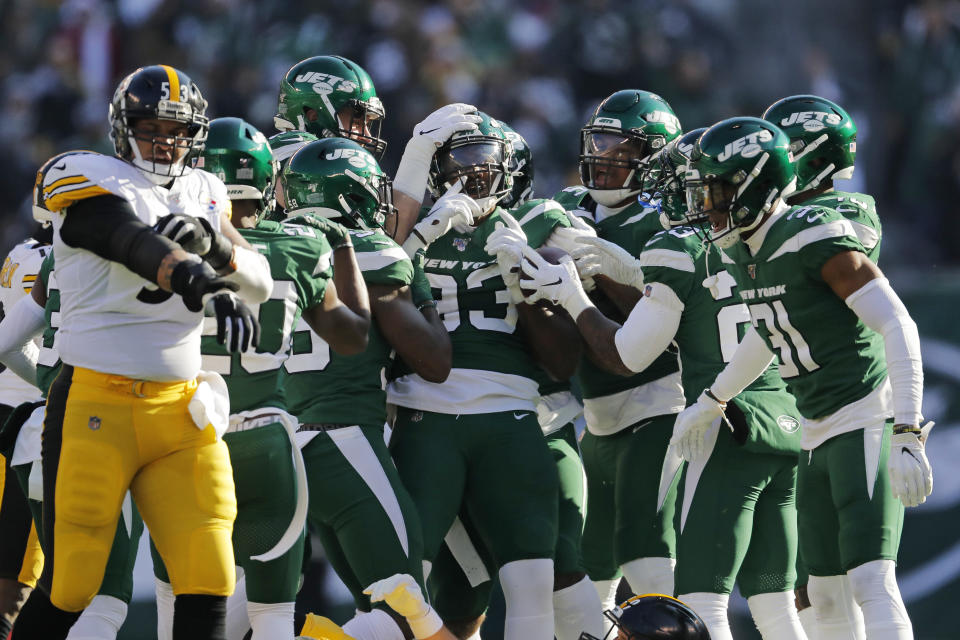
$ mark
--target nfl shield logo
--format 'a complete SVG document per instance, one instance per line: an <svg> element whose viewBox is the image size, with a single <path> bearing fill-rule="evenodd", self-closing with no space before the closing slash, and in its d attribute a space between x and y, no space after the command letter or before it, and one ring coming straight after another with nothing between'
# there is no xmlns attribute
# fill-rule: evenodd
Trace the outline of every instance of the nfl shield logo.
<svg viewBox="0 0 960 640"><path fill-rule="evenodd" d="M95 416L91 416L88 421L88 426L90 429L95 431L100 429L101 425L101 419Z"/></svg>
<svg viewBox="0 0 960 640"><path fill-rule="evenodd" d="M754 264L749 264L751 265L747 265L748 276L749 275L751 279L755 279L756 277L756 265Z"/></svg>
<svg viewBox="0 0 960 640"><path fill-rule="evenodd" d="M468 242L468 238L454 238L452 242L455 247L461 252L465 251L467 247Z"/></svg>
<svg viewBox="0 0 960 640"><path fill-rule="evenodd" d="M411 422L418 422L422 421L423 417L423 412L421 411L417 411L412 414L412 415L410 419Z"/></svg>

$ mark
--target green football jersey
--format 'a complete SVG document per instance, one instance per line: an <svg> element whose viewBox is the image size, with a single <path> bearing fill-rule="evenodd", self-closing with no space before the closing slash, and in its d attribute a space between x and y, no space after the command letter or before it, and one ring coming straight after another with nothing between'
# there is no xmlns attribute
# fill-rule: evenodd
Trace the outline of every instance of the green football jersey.
<svg viewBox="0 0 960 640"><path fill-rule="evenodd" d="M816 206L832 208L852 222L858 238L866 250L867 255L874 263L878 263L882 238L882 232L881 223L877 214L874 197L866 194L837 191L828 191L802 203L806 206Z"/></svg>
<svg viewBox="0 0 960 640"><path fill-rule="evenodd" d="M741 298L748 306L753 325L779 361L779 371L796 400L801 414L808 419L818 419L866 396L881 384L887 374L883 340L880 335L867 328L823 280L820 271L825 262L838 253L846 251L864 251L851 223L833 209L806 205L790 207L767 224L766 235L756 256L752 256L744 243L739 242L725 251L729 261L725 266L738 285Z"/></svg>
<svg viewBox="0 0 960 640"><path fill-rule="evenodd" d="M337 423L382 426L386 419L385 371L390 362L392 348L382 334L375 319L370 324L367 350L351 356L343 356L331 351L329 345L302 323L294 336L292 357L285 363L282 381L289 409L303 423ZM403 250L390 238L379 231L350 231L357 261L367 285L409 286L413 279L413 264Z"/></svg>
<svg viewBox="0 0 960 640"><path fill-rule="evenodd" d="M230 393L232 413L266 407L285 408L285 402L278 384L281 367L288 358L294 328L300 321L303 310L321 303L332 273L332 250L323 233L307 223L299 224L295 218L286 223L263 221L254 229L240 229L240 234L267 259L274 282L273 290L268 300L258 305L248 305L258 318L261 326L260 341L256 351L229 354L216 340L216 319L205 317L201 348L204 369L215 371L223 375Z"/></svg>
<svg viewBox="0 0 960 640"><path fill-rule="evenodd" d="M596 204L589 197L587 189L583 187L568 187L553 197L567 210L579 216L595 228L599 237L615 243L635 256L639 256L645 244L657 233L663 230L657 210L645 207L638 202L634 202L615 214L596 222L594 215ZM632 376L625 377L606 371L584 356L581 360L577 375L584 399L593 399L632 389L677 372L679 368L676 352L669 348L643 371ZM595 299L604 295L597 290L590 296Z"/></svg>
<svg viewBox="0 0 960 640"><path fill-rule="evenodd" d="M37 385L44 397L46 397L50 386L60 370L62 363L57 352L54 347L55 334L59 328L60 314L60 293L56 281L54 254L52 249L42 263L38 277L46 288L47 300L44 308L45 326L41 339L41 344L37 364Z"/></svg>
<svg viewBox="0 0 960 640"><path fill-rule="evenodd" d="M750 323L749 309L741 300L737 284L724 265L718 248L701 240L703 233L690 227L678 227L655 235L646 245L639 258L643 268L645 284L660 283L669 287L685 306L674 339L679 348L682 382L687 406L692 405L703 390L709 386L731 358ZM797 453L800 449L799 415L794 398L788 393L775 365L771 366L735 400L747 417L750 429L745 446L752 451ZM703 282L710 276L716 276L716 296Z"/></svg>

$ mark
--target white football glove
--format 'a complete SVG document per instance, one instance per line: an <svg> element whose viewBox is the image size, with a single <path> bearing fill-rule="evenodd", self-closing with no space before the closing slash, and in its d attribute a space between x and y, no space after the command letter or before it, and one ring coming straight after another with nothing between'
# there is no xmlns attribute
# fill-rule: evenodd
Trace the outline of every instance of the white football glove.
<svg viewBox="0 0 960 640"><path fill-rule="evenodd" d="M426 217L414 226L408 238L403 244L403 248L412 259L417 250L426 248L438 238L449 232L452 228L460 232L466 232L478 217L482 216L482 212L475 200L460 192L462 188L462 181L458 181L448 189L446 193L436 201Z"/></svg>
<svg viewBox="0 0 960 640"><path fill-rule="evenodd" d="M427 638L437 633L443 626L443 622L435 611L426 601L419 586L409 574L396 574L391 577L379 580L362 591L370 597L371 602L385 601L394 611L406 619L414 635L418 639Z"/></svg>
<svg viewBox="0 0 960 640"><path fill-rule="evenodd" d="M542 299L548 300L565 308L575 322L582 312L593 305L584 290L572 259L567 256L562 257L559 264L551 264L532 248L526 246L523 250L524 258L521 262L521 269L532 281L530 287L534 289L533 294L524 297L526 302L532 304Z"/></svg>
<svg viewBox="0 0 960 640"><path fill-rule="evenodd" d="M683 410L677 417L670 444L675 446L679 454L690 463L698 460L707 454L707 446L705 440L706 433L717 418L724 418L725 403L721 404L704 391L698 397L697 402Z"/></svg>
<svg viewBox="0 0 960 640"><path fill-rule="evenodd" d="M581 247L571 252L581 277L590 277L598 275L603 275L621 284L638 289L643 287L643 275L640 262L624 249L614 243L595 237L580 237L577 241Z"/></svg>
<svg viewBox="0 0 960 640"><path fill-rule="evenodd" d="M418 201L422 199L426 187L431 161L436 149L443 145L455 132L477 130L482 119L474 106L461 103L453 103L437 109L415 127L412 136L405 149L393 181L394 189L403 193Z"/></svg>
<svg viewBox="0 0 960 640"><path fill-rule="evenodd" d="M932 468L925 453L925 443L934 423L929 421L921 430L921 434L903 433L892 435L890 452L888 460L888 469L892 492L907 507L912 507L923 503L932 492L933 484Z"/></svg>
<svg viewBox="0 0 960 640"><path fill-rule="evenodd" d="M515 305L524 301L519 285L519 271L524 247L528 246L527 238L519 224L513 216L505 211L501 215L503 222L497 222L494 230L488 238L484 248L487 253L496 257L502 278Z"/></svg>

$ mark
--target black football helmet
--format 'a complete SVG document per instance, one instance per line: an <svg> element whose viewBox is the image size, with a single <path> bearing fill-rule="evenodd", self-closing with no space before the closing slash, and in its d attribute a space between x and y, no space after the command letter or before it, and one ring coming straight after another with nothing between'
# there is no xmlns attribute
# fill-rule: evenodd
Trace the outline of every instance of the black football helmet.
<svg viewBox="0 0 960 640"><path fill-rule="evenodd" d="M661 594L648 594L631 598L619 606L603 613L614 625L602 640L710 640L710 635L705 624L693 610L677 599ZM601 640L585 632L580 635L580 640Z"/></svg>
<svg viewBox="0 0 960 640"><path fill-rule="evenodd" d="M110 135L114 143L117 156L132 163L149 179L157 184L164 184L181 175L204 148L208 130L208 119L205 114L207 103L194 82L183 72L167 65L154 65L139 68L124 78L116 89L109 108ZM185 135L166 136L136 133L137 121L151 119L179 122L186 125ZM155 159L157 146L174 147L173 161L168 163L143 158L136 143L138 138L150 142L154 147Z"/></svg>

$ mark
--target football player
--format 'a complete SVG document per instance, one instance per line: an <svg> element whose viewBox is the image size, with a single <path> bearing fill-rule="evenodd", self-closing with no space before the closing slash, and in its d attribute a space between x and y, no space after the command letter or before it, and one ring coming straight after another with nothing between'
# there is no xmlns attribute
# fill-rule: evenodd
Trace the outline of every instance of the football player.
<svg viewBox="0 0 960 640"><path fill-rule="evenodd" d="M795 403L775 368L771 367L727 405L728 424L715 423L707 437L706 455L693 460L686 471L680 520L675 586L680 598L703 618L714 640L732 640L727 614L728 597L737 581L764 639L805 639L792 602L797 548L795 493L796 462L800 444L799 417ZM656 157L660 174L655 193L672 228L654 235L637 260L614 244L593 238L581 241L586 245L573 253L581 273L605 276L623 284L642 287L644 294L622 326L594 316L581 317L579 325L597 353L614 360L611 366L641 371L672 342L678 344L686 402L693 405L705 383L711 381L733 354L750 318L747 307L740 299L733 279L724 269L720 250L702 241L705 218L689 218L683 196L683 175L695 142L704 129L696 129L669 143ZM659 495L664 495L682 461L669 449Z"/></svg>
<svg viewBox="0 0 960 640"><path fill-rule="evenodd" d="M278 385L281 368L289 355L295 327L301 318L337 352L346 356L361 352L366 345L369 317L366 293L346 230L335 222L314 218L294 219L288 225L261 219L272 210L277 168L265 136L240 118L212 119L205 148L196 165L224 180L232 205L232 221L245 239L267 257L274 283L270 298L258 307L262 335L257 350L231 355L215 340L216 328L211 322L205 329L201 345L204 369L222 374L230 393L230 425L224 438L230 452L238 509L233 535L235 561L244 570L247 610L253 640L270 640L294 637L294 604L300 581L307 500L306 476L298 447L293 443L297 420L286 412L283 394ZM173 595L161 563L154 563L158 571L158 601L169 604L159 617L161 638L170 638ZM235 634L229 629L231 637L242 637L246 628ZM334 251L328 237L338 244Z"/></svg>
<svg viewBox="0 0 960 640"><path fill-rule="evenodd" d="M867 194L846 192L835 189L834 180L852 179L856 153L857 128L852 118L842 107L827 99L811 95L798 95L781 99L766 109L762 117L779 127L790 137L797 177L796 191L788 197L788 204L825 206L833 209L850 220L869 258L878 263L882 232L873 197Z"/></svg>
<svg viewBox="0 0 960 640"><path fill-rule="evenodd" d="M818 638L850 637L841 577L845 575L863 614L866 638L912 638L911 625L896 583L895 568L904 508L922 503L932 490L932 471L924 449L932 422L921 428L923 378L918 331L908 312L876 265L869 259L852 223L834 210L816 205L790 206L782 201L794 187L789 138L777 126L757 118L735 118L714 125L698 139L685 180L690 213L710 216L712 238L728 258L726 265L749 309L752 325L729 363L694 404L678 417L677 441L693 455L701 451L711 423L725 412L726 403L760 374L774 358L802 416L802 453L798 467L797 491L799 539L803 561L810 574L808 592L818 619Z"/></svg>
<svg viewBox="0 0 960 640"><path fill-rule="evenodd" d="M600 601L580 562L580 544L586 501L586 486L574 422L582 413L582 406L572 392L569 380L554 380L540 368L538 378L540 398L537 403L537 417L556 464L560 481L559 534L554 559L554 602L555 636L560 640L576 640L583 631L602 636L602 611ZM491 575L495 575L496 567L466 513L461 513L444 540L444 544L432 566L428 585L434 605L448 626L461 637L468 638L479 628L490 597ZM511 147L508 169L513 181L511 192L500 201L522 227L539 224L536 219L546 211L562 211L562 207L551 199L533 198L534 165L532 152L523 137L501 121ZM595 235L573 227L557 228L548 241L549 246L576 246L575 238L581 235Z"/></svg>
<svg viewBox="0 0 960 640"><path fill-rule="evenodd" d="M461 507L467 510L491 553L506 597L506 640L553 638L554 625L552 599L554 551L557 533L557 471L536 417L537 378L541 364L558 379L569 378L575 366L578 340L569 319L542 308L523 304L518 277L519 245L541 247L557 228L570 226L565 214L557 209L541 211L523 228L497 203L510 192L509 142L500 123L476 111L476 129L455 132L430 158L429 184L435 201L402 244L409 255L426 250L426 274L434 291L440 291L436 306L453 342L453 368L443 385L433 383L415 371L401 370L389 386L389 401L399 406L390 451L419 511L424 530L425 561L432 562ZM458 104L434 112L460 113Z"/></svg>
<svg viewBox="0 0 960 640"><path fill-rule="evenodd" d="M287 215L340 222L351 230L343 240L353 244L372 314L366 348L354 355L336 353L323 337L298 326L293 336L293 354L284 364L282 382L289 409L300 421L298 440L302 447L309 488L308 521L320 538L332 566L353 594L359 614L343 628L360 640L401 637L411 631L419 637L439 631L430 624L414 626L382 603L372 607L365 587L395 574L410 574L422 582L422 536L415 508L392 462L384 440L386 413L385 375L393 351L432 384L443 382L450 370L450 340L438 314L422 269L423 254L410 257L382 230L393 214L390 180L369 151L347 138L324 138L304 146L289 159L280 182Z"/></svg>
<svg viewBox="0 0 960 640"><path fill-rule="evenodd" d="M587 430L580 443L587 478L588 508L581 547L585 569L595 584L605 609L613 608L622 571L635 593L674 593L673 571L676 539L673 524L676 487L672 487L661 509L657 510L657 488L676 413L685 406L676 352L667 349L638 375L626 368L609 369L610 359L599 357L587 346L577 376L583 395ZM554 197L579 220L578 224L595 228L598 235L637 256L652 235L663 230L655 208L638 202L651 168L650 157L683 132L670 106L661 97L646 91L629 89L614 93L601 102L581 132L580 171L582 186L569 187ZM640 298L640 291L602 276L596 278L597 289L592 295L605 314L622 322Z"/></svg>
<svg viewBox="0 0 960 640"><path fill-rule="evenodd" d="M39 577L43 559L32 522L26 498L10 471L10 461L4 458L0 474L0 541L0 639L7 636L20 609ZM51 250L52 230L48 221L45 226L38 226L32 236L15 246L6 257L0 270L0 305L4 314L9 314L18 300L29 295L36 282L42 261ZM36 402L41 396L34 383L23 380L11 369L0 372L0 425L19 404L26 402Z"/></svg>
<svg viewBox="0 0 960 640"><path fill-rule="evenodd" d="M853 176L856 148L857 129L854 121L842 107L827 99L810 95L798 95L782 99L769 106L762 117L780 127L790 139L797 177L796 192L786 199L790 205L816 205L832 208L850 221L868 257L878 264L882 232L873 197L866 194L845 192L834 189L834 180L849 179ZM815 634L816 618L807 593L807 575L803 565L798 564L797 604L802 622L812 640ZM853 597L852 591L846 583L841 591L838 586L837 592L845 596L839 604L847 609L846 616L851 625L851 632L858 638L864 638L862 614ZM840 576L837 580L847 582L846 576Z"/></svg>
<svg viewBox="0 0 960 640"><path fill-rule="evenodd" d="M44 535L53 552L46 556L40 589L34 590L14 628L15 637L62 638L101 585L125 493L129 488L170 573L176 596L174 638L222 638L225 602L235 583L231 537L236 508L229 456L220 436L227 425L225 385L217 374L200 373L200 336L204 308L209 303L218 325L218 337L238 352L256 344L259 324L240 296L256 304L267 299L273 286L265 260L247 246L226 219L230 203L221 180L188 164L201 151L207 134L206 101L187 75L167 65L140 67L121 81L109 107L115 157L92 153L66 155L50 166L42 180L44 204L52 212L62 324L56 343L63 365L49 392L43 439ZM152 225L171 212L192 217L177 233L177 239L197 249L193 254L154 230Z"/></svg>

